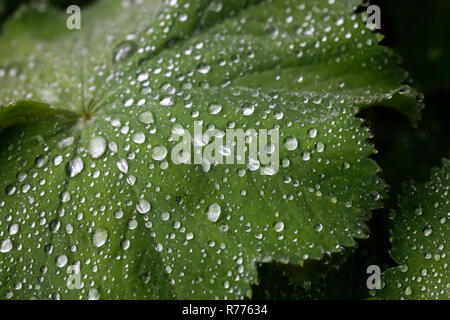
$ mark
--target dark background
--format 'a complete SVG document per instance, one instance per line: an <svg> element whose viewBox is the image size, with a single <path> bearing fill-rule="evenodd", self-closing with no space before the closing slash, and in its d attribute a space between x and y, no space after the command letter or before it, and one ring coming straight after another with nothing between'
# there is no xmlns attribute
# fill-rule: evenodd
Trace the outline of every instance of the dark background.
<svg viewBox="0 0 450 320"><path fill-rule="evenodd" d="M383 170L382 177L390 187L390 198L384 200L385 208L374 212L370 225L370 238L358 242L358 248L329 257L320 262L310 261L302 268L292 266L264 265L259 268L260 284L254 287L254 298L291 299L359 299L369 297L365 286L367 265L377 264L384 270L397 264L389 256L390 243L389 238L390 215L396 209L397 197L402 189L402 183L409 180L424 182L428 179L432 167L439 166L442 158L449 156L450 146L449 106L450 94L450 0L445 0L373 0L370 4L377 4L381 9L382 22L380 31L385 37L381 44L391 47L403 58L403 67L410 72L416 86L424 93L426 107L423 111L422 120L414 128L406 117L393 110L379 106L363 111L359 116L366 120L366 125L370 127L374 135L373 142L379 153L373 156ZM0 27L10 14L22 3L30 1L8 0L0 0ZM95 0L49 0L55 5L64 8L71 4L87 5Z"/></svg>

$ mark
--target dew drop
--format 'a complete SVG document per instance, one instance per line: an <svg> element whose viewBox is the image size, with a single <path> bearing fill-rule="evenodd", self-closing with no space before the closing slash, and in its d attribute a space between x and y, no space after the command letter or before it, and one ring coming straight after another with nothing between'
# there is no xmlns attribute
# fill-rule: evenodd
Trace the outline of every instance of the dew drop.
<svg viewBox="0 0 450 320"><path fill-rule="evenodd" d="M164 159L166 157L167 153L167 148L163 146L156 146L152 151L152 158L155 160L160 161Z"/></svg>
<svg viewBox="0 0 450 320"><path fill-rule="evenodd" d="M308 131L308 136L311 138L315 138L317 135L317 129L313 128Z"/></svg>
<svg viewBox="0 0 450 320"><path fill-rule="evenodd" d="M117 162L117 166L120 171L124 173L127 173L128 171L128 163L126 159L122 158Z"/></svg>
<svg viewBox="0 0 450 320"><path fill-rule="evenodd" d="M9 239L4 239L0 244L0 251L1 253L5 253L9 252L12 248L12 241Z"/></svg>
<svg viewBox="0 0 450 320"><path fill-rule="evenodd" d="M146 124L150 124L155 122L154 117L152 113L153 112L147 111L146 112L142 112L139 116L139 121L142 123Z"/></svg>
<svg viewBox="0 0 450 320"><path fill-rule="evenodd" d="M95 159L96 159L102 156L106 150L106 141L104 138L100 137L94 137L94 138L90 140L89 149L88 149L91 156Z"/></svg>
<svg viewBox="0 0 450 320"><path fill-rule="evenodd" d="M208 107L209 113L214 115L219 113L222 109L222 106L219 104L215 103L211 103Z"/></svg>
<svg viewBox="0 0 450 320"><path fill-rule="evenodd" d="M207 74L209 72L211 68L208 64L204 63L200 63L197 68L198 72L202 74Z"/></svg>
<svg viewBox="0 0 450 320"><path fill-rule="evenodd" d="M321 142L317 142L316 145L316 151L319 153L323 152L325 148L325 145Z"/></svg>
<svg viewBox="0 0 450 320"><path fill-rule="evenodd" d="M83 160L79 157L76 157L67 163L66 171L70 178L72 178L79 174L83 170L84 166L84 164Z"/></svg>
<svg viewBox="0 0 450 320"><path fill-rule="evenodd" d="M144 214L150 211L151 207L151 206L150 202L144 199L141 199L137 205L136 204L136 208L140 213Z"/></svg>
<svg viewBox="0 0 450 320"><path fill-rule="evenodd" d="M100 298L100 294L98 290L94 288L90 288L92 289L89 289L88 295L88 299L91 300L99 300Z"/></svg>
<svg viewBox="0 0 450 320"><path fill-rule="evenodd" d="M9 233L10 235L14 235L18 233L20 228L19 225L20 224L15 223L13 224L9 227Z"/></svg>
<svg viewBox="0 0 450 320"><path fill-rule="evenodd" d="M207 212L207 216L208 220L212 222L216 222L219 218L221 213L221 208L219 204L215 203L212 203L208 208Z"/></svg>
<svg viewBox="0 0 450 320"><path fill-rule="evenodd" d="M104 245L108 239L108 230L102 227L96 229L92 237L92 242L94 246L99 248L100 247Z"/></svg>
<svg viewBox="0 0 450 320"><path fill-rule="evenodd" d="M62 268L63 267L67 264L68 260L68 259L66 255L59 255L56 259L56 264L58 268Z"/></svg>
<svg viewBox="0 0 450 320"><path fill-rule="evenodd" d="M173 97L168 96L163 98L160 101L160 105L163 106L173 106L175 102L173 98Z"/></svg>
<svg viewBox="0 0 450 320"><path fill-rule="evenodd" d="M146 138L145 134L142 132L138 132L140 133L136 133L133 137L133 141L138 144L141 144L145 142Z"/></svg>
<svg viewBox="0 0 450 320"><path fill-rule="evenodd" d="M275 222L273 226L274 226L274 230L277 232L279 232L283 231L285 226L284 223L285 222L280 221L276 221L278 222Z"/></svg>
<svg viewBox="0 0 450 320"><path fill-rule="evenodd" d="M409 286L405 289L405 292L404 290L405 295L410 296L413 292L412 288Z"/></svg>
<svg viewBox="0 0 450 320"><path fill-rule="evenodd" d="M137 48L137 46L134 42L127 40L126 40L117 45L113 52L113 61L114 63L118 63L128 59L133 55Z"/></svg>
<svg viewBox="0 0 450 320"><path fill-rule="evenodd" d="M294 137L289 137L285 139L284 144L285 148L290 151L291 151L295 150L298 146L298 140Z"/></svg>
<svg viewBox="0 0 450 320"><path fill-rule="evenodd" d="M310 152L306 151L305 150L302 154L302 159L305 161L307 161L311 159L311 155Z"/></svg>

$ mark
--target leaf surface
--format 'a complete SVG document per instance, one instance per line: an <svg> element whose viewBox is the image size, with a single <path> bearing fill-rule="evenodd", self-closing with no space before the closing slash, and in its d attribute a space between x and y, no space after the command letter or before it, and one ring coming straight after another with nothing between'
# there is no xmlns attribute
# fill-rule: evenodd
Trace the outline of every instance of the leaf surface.
<svg viewBox="0 0 450 320"><path fill-rule="evenodd" d="M355 244L354 238L365 237L371 209L378 208L385 189L375 162L368 158L373 152L368 129L354 116L361 108L382 103L393 106L417 120L421 105L415 90L403 85L407 75L398 66L398 59L389 49L378 45L379 36L366 28L363 15L352 13L360 1L198 1L100 1L82 11L82 30L65 30L66 15L48 7L22 9L5 27L0 43L0 128L2 132L0 164L0 265L0 296L7 298L121 299L128 298L240 298L251 295L251 284L257 280L256 263L271 261L298 264L307 259L320 259L323 255ZM261 145L270 150L279 146L279 161L265 168L255 158L242 164L215 164L208 160L198 164L175 164L171 155L178 142L174 134L189 132L198 147L221 138L227 129L279 131L279 141ZM69 287L72 265L81 270L80 284L74 289ZM195 121L202 125L204 136L194 136Z"/></svg>

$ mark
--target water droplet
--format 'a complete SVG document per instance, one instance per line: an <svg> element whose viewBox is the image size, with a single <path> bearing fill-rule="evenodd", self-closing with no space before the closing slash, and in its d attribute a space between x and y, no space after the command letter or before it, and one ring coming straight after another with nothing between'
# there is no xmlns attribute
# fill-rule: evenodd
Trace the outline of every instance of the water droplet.
<svg viewBox="0 0 450 320"><path fill-rule="evenodd" d="M306 151L305 151L303 152L302 153L302 159L305 161L307 161L311 159L311 155L310 152Z"/></svg>
<svg viewBox="0 0 450 320"><path fill-rule="evenodd" d="M104 228L101 227L96 229L92 237L92 241L94 246L99 248L105 244L108 238L108 230Z"/></svg>
<svg viewBox="0 0 450 320"><path fill-rule="evenodd" d="M113 52L113 62L117 63L129 59L134 53L137 49L137 45L133 42L128 40L126 40L117 45Z"/></svg>
<svg viewBox="0 0 450 320"><path fill-rule="evenodd" d="M4 239L0 244L0 251L1 253L5 253L9 252L12 248L13 247L12 242L10 239Z"/></svg>
<svg viewBox="0 0 450 320"><path fill-rule="evenodd" d="M94 137L94 138L90 140L89 148L89 152L91 156L95 159L96 159L102 156L104 153L106 149L106 141L104 138L100 137Z"/></svg>
<svg viewBox="0 0 450 320"><path fill-rule="evenodd" d="M221 213L221 208L219 204L215 203L212 203L208 208L207 212L207 216L208 220L212 222L216 222L219 218Z"/></svg>
<svg viewBox="0 0 450 320"><path fill-rule="evenodd" d="M56 233L58 230L59 232L59 230L61 226L61 222L57 219L55 219L51 221L49 225L49 228L51 232Z"/></svg>
<svg viewBox="0 0 450 320"><path fill-rule="evenodd" d="M67 174L72 178L79 174L83 169L84 168L84 164L83 160L79 157L75 157L74 159L68 162L66 169Z"/></svg>
<svg viewBox="0 0 450 320"><path fill-rule="evenodd" d="M66 202L70 201L71 197L70 193L67 191L63 191L65 192L62 192L60 196L60 200L64 203L68 203Z"/></svg>
<svg viewBox="0 0 450 320"><path fill-rule="evenodd" d="M170 215L169 212L163 212L161 215L162 222L163 221L168 221L170 219Z"/></svg>
<svg viewBox="0 0 450 320"><path fill-rule="evenodd" d="M163 146L156 146L152 151L152 158L155 160L160 161L164 159L166 157L167 153L167 148Z"/></svg>
<svg viewBox="0 0 450 320"><path fill-rule="evenodd" d="M127 239L125 239L121 241L121 245L122 249L126 251L127 250L129 249L131 242Z"/></svg>
<svg viewBox="0 0 450 320"><path fill-rule="evenodd" d="M315 231L317 232L321 232L323 229L323 225L321 224L316 224L314 227Z"/></svg>
<svg viewBox="0 0 450 320"><path fill-rule="evenodd" d="M323 152L325 148L325 145L321 142L317 142L316 145L316 151L319 153Z"/></svg>
<svg viewBox="0 0 450 320"><path fill-rule="evenodd" d="M309 130L308 133L309 137L311 138L315 138L317 135L317 129L313 128Z"/></svg>
<svg viewBox="0 0 450 320"><path fill-rule="evenodd" d="M68 260L67 256L65 255L59 255L56 259L56 263L57 267L61 268L65 266L67 264Z"/></svg>
<svg viewBox="0 0 450 320"><path fill-rule="evenodd" d="M432 229L429 227L425 227L423 230L423 235L426 237L430 236L432 233Z"/></svg>
<svg viewBox="0 0 450 320"><path fill-rule="evenodd" d="M144 199L141 199L137 205L136 204L136 208L140 213L144 214L150 211L151 207L151 206L150 202Z"/></svg>
<svg viewBox="0 0 450 320"><path fill-rule="evenodd" d="M421 216L423 213L423 208L421 207L417 207L415 210L415 215L417 216Z"/></svg>
<svg viewBox="0 0 450 320"><path fill-rule="evenodd" d="M211 103L208 108L210 114L217 114L222 110L222 106L219 104L215 103Z"/></svg>
<svg viewBox="0 0 450 320"><path fill-rule="evenodd" d="M163 98L160 101L160 105L163 106L173 106L175 102L173 98L173 97L168 96Z"/></svg>
<svg viewBox="0 0 450 320"><path fill-rule="evenodd" d="M405 295L410 296L413 292L412 288L409 286L405 289L405 292L404 290Z"/></svg>
<svg viewBox="0 0 450 320"><path fill-rule="evenodd" d="M117 166L120 171L124 173L127 173L128 171L128 163L126 159L122 158L117 162Z"/></svg>
<svg viewBox="0 0 450 320"><path fill-rule="evenodd" d="M100 294L98 290L94 288L90 288L92 289L89 289L88 295L88 299L91 300L99 300L100 298Z"/></svg>
<svg viewBox="0 0 450 320"><path fill-rule="evenodd" d="M46 165L48 161L48 156L43 156L42 155L38 156L35 160L35 164L37 168L40 168Z"/></svg>
<svg viewBox="0 0 450 320"><path fill-rule="evenodd" d="M242 108L242 111L243 115L248 116L253 114L254 110L255 109L253 105L249 104L245 104Z"/></svg>
<svg viewBox="0 0 450 320"><path fill-rule="evenodd" d="M147 72L143 72L145 73L140 73L137 78L138 83L139 82L143 82L149 79L149 73Z"/></svg>
<svg viewBox="0 0 450 320"><path fill-rule="evenodd" d="M140 133L136 133L133 137L133 141L138 144L141 144L145 142L146 138L145 134L142 132L138 132Z"/></svg>
<svg viewBox="0 0 450 320"><path fill-rule="evenodd" d="M284 222L280 221L278 221L273 224L275 225L273 225L276 232L280 232L284 230L285 224L284 226Z"/></svg>
<svg viewBox="0 0 450 320"><path fill-rule="evenodd" d="M290 151L291 151L295 150L298 146L298 140L294 137L289 137L285 139L284 144L285 148Z"/></svg>
<svg viewBox="0 0 450 320"><path fill-rule="evenodd" d="M145 124L150 124L155 122L154 117L152 113L153 112L147 111L146 112L142 112L139 116L139 121Z"/></svg>
<svg viewBox="0 0 450 320"><path fill-rule="evenodd" d="M204 63L200 63L197 68L200 73L202 74L206 74L210 71L211 67L208 64Z"/></svg>
<svg viewBox="0 0 450 320"><path fill-rule="evenodd" d="M12 224L9 228L9 233L10 235L14 235L18 233L19 231L19 224L16 223Z"/></svg>

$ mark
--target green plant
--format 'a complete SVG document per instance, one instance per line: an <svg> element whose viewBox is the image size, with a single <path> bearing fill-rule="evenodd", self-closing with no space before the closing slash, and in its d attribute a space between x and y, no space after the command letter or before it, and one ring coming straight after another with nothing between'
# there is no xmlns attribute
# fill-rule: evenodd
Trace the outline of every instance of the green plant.
<svg viewBox="0 0 450 320"><path fill-rule="evenodd" d="M407 84L409 80L392 50L378 44L382 37L365 26L365 13L355 13L361 1L285 0L265 0L129 1L98 1L82 9L82 30L65 29L67 14L56 9L35 4L21 7L5 24L0 39L0 192L0 298L21 299L35 298L92 299L243 298L252 296L252 285L258 283L257 266L275 268L277 277L287 273L298 297L315 297L308 289L314 283L328 293L329 275L342 269L354 255L355 239L367 237L371 211L381 207L387 190L378 166L370 157L374 152L369 129L354 115L371 106L384 105L402 112L414 123L419 121L423 95ZM195 121L200 121L211 139L232 128L280 130L279 171L248 164L213 165L209 163L176 165L169 160L179 132L193 133ZM421 190L427 212L413 229L430 225L434 231L429 252L441 255L440 263L430 265L427 270L440 281L426 282L426 298L449 298L447 269L448 207L448 172L443 171ZM408 219L409 206L418 205L415 195L404 202L393 231L417 220ZM80 284L74 288L67 285L73 265L81 271ZM387 284L408 286L410 275L396 281L398 273L389 271ZM432 210L425 194L431 188L439 198L439 210ZM394 255L416 275L417 260ZM384 288L381 296L401 299L405 295ZM399 246L410 246L408 236Z"/></svg>

